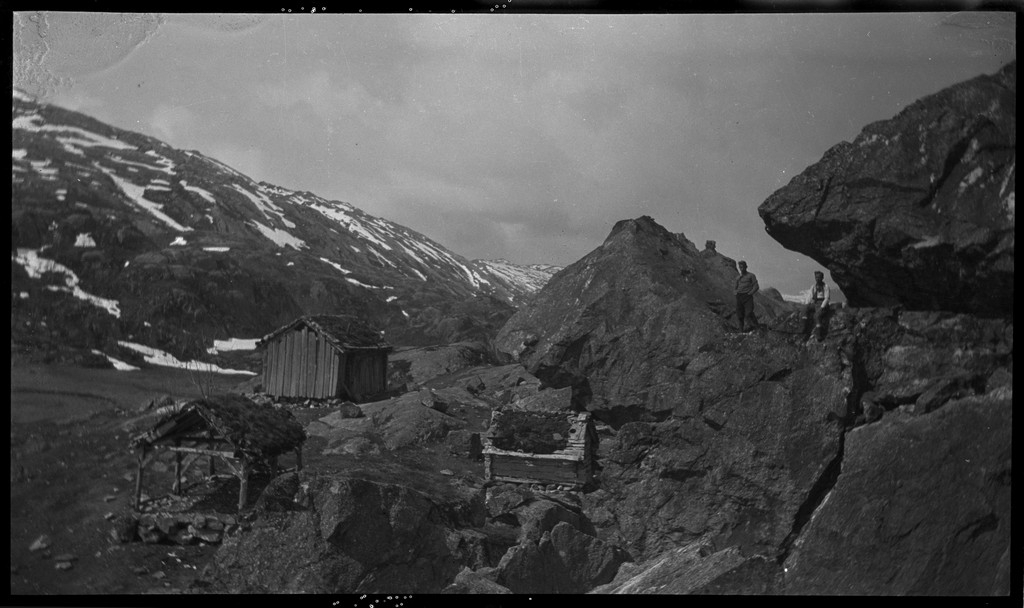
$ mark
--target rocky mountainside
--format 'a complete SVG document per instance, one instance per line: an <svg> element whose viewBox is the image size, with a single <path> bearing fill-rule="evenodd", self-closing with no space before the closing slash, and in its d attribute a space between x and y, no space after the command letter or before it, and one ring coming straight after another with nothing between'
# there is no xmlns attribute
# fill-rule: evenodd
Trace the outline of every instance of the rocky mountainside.
<svg viewBox="0 0 1024 608"><path fill-rule="evenodd" d="M530 303L519 310L502 329L495 341L496 348L521 362L532 373L554 388L573 386L574 401L615 427L633 420L664 420L684 396L680 391L686 369L702 346L736 328L733 288L737 272L735 261L717 252L713 246L700 250L682 234L672 234L649 217L618 222L600 247L555 275ZM773 290L764 289L755 298L755 313L763 324L794 308Z"/></svg>
<svg viewBox="0 0 1024 608"><path fill-rule="evenodd" d="M1013 313L1015 171L1015 61L994 75L983 75L916 101L891 119L867 125L854 141L839 143L758 208L769 233L787 248L806 254L827 267L852 306L902 306L914 310L941 309L997 316Z"/></svg>
<svg viewBox="0 0 1024 608"><path fill-rule="evenodd" d="M487 337L558 268L541 266L523 267L504 261L467 260L417 232L366 213L350 204L257 182L222 163L195 151L177 150L156 139L111 127L85 115L37 102L15 90L12 126L12 302L15 308L15 341L20 349L59 358L66 348L114 352L117 339L130 339L186 356L210 346L214 339L259 337L302 314L351 312L372 320L396 343L421 344Z"/></svg>
<svg viewBox="0 0 1024 608"><path fill-rule="evenodd" d="M1010 593L1010 570L1013 325L1012 321L1013 65L994 76L975 79L913 105L891 123L869 126L859 144L834 147L823 160L766 201L761 210L771 235L825 264L858 308L832 310L823 338L807 341L800 312L758 304L767 332L728 333L726 278L734 271L729 260L696 248L645 218L620 222L602 247L557 275L500 332L495 344L550 386L573 386L576 403L615 428L601 443L598 478L582 505L597 538L630 554L612 581L592 590L601 593L744 593L896 595L998 595ZM895 177L913 175L937 157L944 171L932 195L914 199ZM946 138L932 135L938 125L975 124L951 156ZM941 264L921 242L936 236ZM901 155L893 156L894 142L915 142ZM891 142L866 152L884 132ZM982 115L962 118L969 101ZM812 180L828 173L819 190Z"/></svg>

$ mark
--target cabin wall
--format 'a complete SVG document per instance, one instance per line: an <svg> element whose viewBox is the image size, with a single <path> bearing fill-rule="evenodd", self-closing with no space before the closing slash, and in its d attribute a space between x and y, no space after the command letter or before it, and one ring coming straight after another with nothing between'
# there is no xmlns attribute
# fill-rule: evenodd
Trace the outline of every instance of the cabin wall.
<svg viewBox="0 0 1024 608"><path fill-rule="evenodd" d="M344 385L348 393L352 395L354 399L358 400L384 392L386 388L387 353L375 351L373 352L357 352L349 353L346 358Z"/></svg>
<svg viewBox="0 0 1024 608"><path fill-rule="evenodd" d="M302 327L282 334L266 345L263 355L263 389L269 394L275 396L309 398L329 398L339 396L356 400L383 392L386 388L387 355L386 351L377 351L340 353L315 331Z"/></svg>

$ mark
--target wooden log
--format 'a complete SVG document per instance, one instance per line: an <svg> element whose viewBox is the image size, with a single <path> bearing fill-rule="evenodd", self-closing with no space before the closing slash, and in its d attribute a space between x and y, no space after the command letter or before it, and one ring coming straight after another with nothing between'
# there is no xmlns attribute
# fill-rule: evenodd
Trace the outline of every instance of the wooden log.
<svg viewBox="0 0 1024 608"><path fill-rule="evenodd" d="M249 473L250 466L247 460L242 460L241 465L241 470L239 476L240 482L240 486L238 504L238 510L241 511L245 508L246 504L248 491Z"/></svg>
<svg viewBox="0 0 1024 608"><path fill-rule="evenodd" d="M311 332L307 339L307 394L311 397L316 397L315 387L317 374L317 359L316 354L317 342L316 338L317 334L315 332Z"/></svg>
<svg viewBox="0 0 1024 608"><path fill-rule="evenodd" d="M174 479L172 486L172 494L176 495L180 494L181 485L180 481L182 472L182 452L179 450L175 450ZM175 447L179 447L176 441Z"/></svg>
<svg viewBox="0 0 1024 608"><path fill-rule="evenodd" d="M235 458L235 451L220 450L205 448L201 448L185 446L166 446L166 449L173 452L190 453L205 455L219 456L225 458Z"/></svg>
<svg viewBox="0 0 1024 608"><path fill-rule="evenodd" d="M282 395L283 387L284 349L283 343L281 339L277 339L274 344L274 386L274 396Z"/></svg>
<svg viewBox="0 0 1024 608"><path fill-rule="evenodd" d="M323 397L322 393L323 389L323 381L321 371L324 367L324 363L322 355L323 348L323 341L318 335L314 343L316 355L315 359L316 363L315 367L313 391L313 396L318 399Z"/></svg>
<svg viewBox="0 0 1024 608"><path fill-rule="evenodd" d="M308 338L308 329L304 327L298 335L299 343L299 364L296 372L298 387L297 392L298 396L309 397L306 388L306 378L308 370L307 364L308 354L307 346Z"/></svg>
<svg viewBox="0 0 1024 608"><path fill-rule="evenodd" d="M144 464L146 453L145 446L137 453L137 469L134 504L135 508L139 510L141 503L141 498L143 479Z"/></svg>
<svg viewBox="0 0 1024 608"><path fill-rule="evenodd" d="M334 397L339 395L338 386L339 382L338 377L339 368L342 363L342 356L332 349L331 355L329 375L329 396Z"/></svg>
<svg viewBox="0 0 1024 608"><path fill-rule="evenodd" d="M301 396L300 381L302 369L302 361L304 349L300 332L292 332L293 352L293 359L290 371L290 376L292 387L291 396Z"/></svg>
<svg viewBox="0 0 1024 608"><path fill-rule="evenodd" d="M275 394L274 377L276 342L271 342L265 346L264 377L264 391L271 395Z"/></svg>

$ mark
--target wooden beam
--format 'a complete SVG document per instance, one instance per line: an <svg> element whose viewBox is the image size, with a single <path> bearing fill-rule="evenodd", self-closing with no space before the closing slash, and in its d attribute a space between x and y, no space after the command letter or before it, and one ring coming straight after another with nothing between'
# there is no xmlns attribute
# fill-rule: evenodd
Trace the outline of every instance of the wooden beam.
<svg viewBox="0 0 1024 608"><path fill-rule="evenodd" d="M137 458L137 470L135 492L134 505L136 509L140 508L143 479L144 463L145 462L146 450L144 446L138 453Z"/></svg>
<svg viewBox="0 0 1024 608"><path fill-rule="evenodd" d="M176 441L175 447L180 449L175 450L174 479L172 486L172 494L176 495L180 495L180 481L182 470L182 453L178 444L180 442Z"/></svg>
<svg viewBox="0 0 1024 608"><path fill-rule="evenodd" d="M240 486L238 504L239 513L245 508L247 499L250 467L248 461L243 459L241 463L241 471L239 475L240 482Z"/></svg>
<svg viewBox="0 0 1024 608"><path fill-rule="evenodd" d="M164 446L164 449L174 452L190 453L215 456L219 456L223 458L236 458L234 451L218 450L184 446Z"/></svg>
<svg viewBox="0 0 1024 608"><path fill-rule="evenodd" d="M288 379L290 388L289 393L290 396L299 396L299 386L298 381L301 368L301 362L300 337L299 332L292 331L290 338L290 347L292 351L292 356L288 371Z"/></svg>
<svg viewBox="0 0 1024 608"><path fill-rule="evenodd" d="M316 356L316 332L311 332L307 337L307 342L306 346L307 352L306 394L310 397L316 397L315 389L317 365Z"/></svg>

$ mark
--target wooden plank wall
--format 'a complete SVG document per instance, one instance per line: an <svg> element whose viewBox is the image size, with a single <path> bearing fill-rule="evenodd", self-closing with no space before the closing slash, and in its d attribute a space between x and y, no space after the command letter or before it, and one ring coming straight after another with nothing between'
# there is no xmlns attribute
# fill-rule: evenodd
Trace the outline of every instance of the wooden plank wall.
<svg viewBox="0 0 1024 608"><path fill-rule="evenodd" d="M285 333L268 344L263 356L263 381L265 389L268 393L276 396L328 398L343 394L343 388L352 396L366 396L378 394L386 390L387 354L382 352L341 354L316 332L304 327Z"/></svg>

